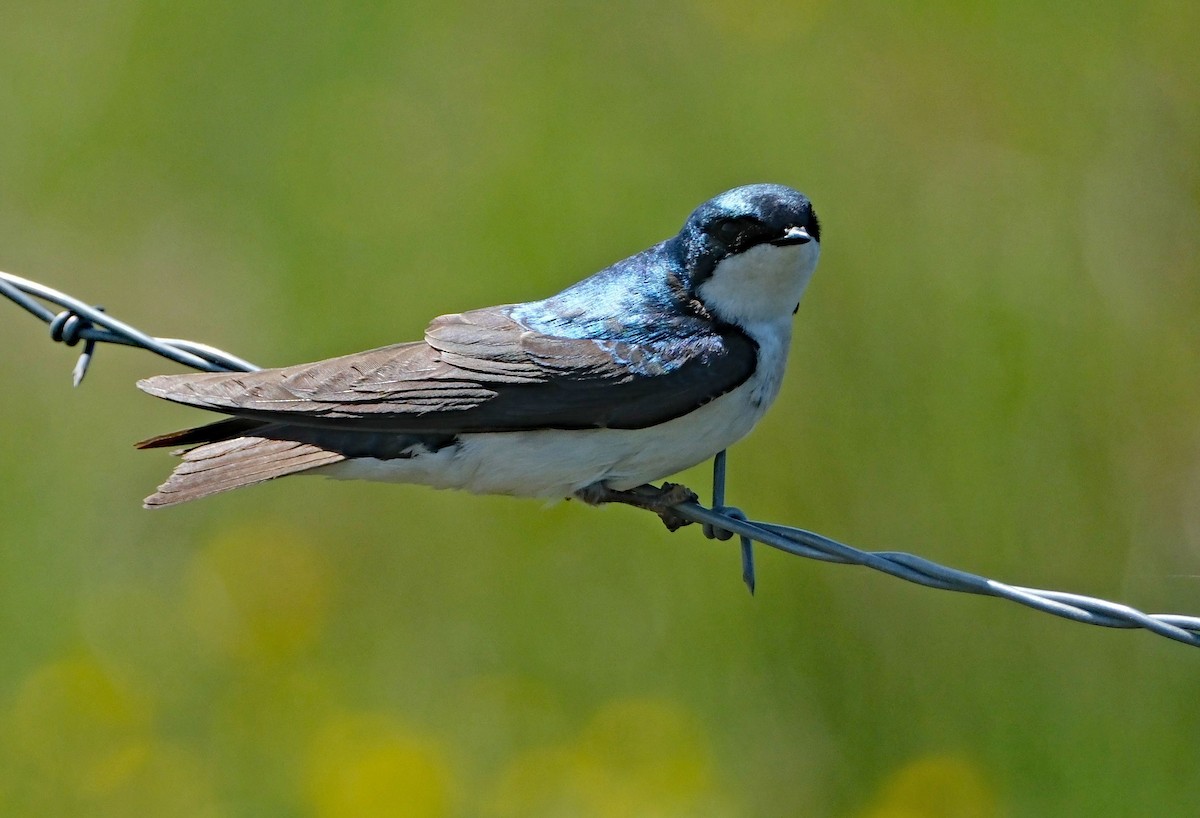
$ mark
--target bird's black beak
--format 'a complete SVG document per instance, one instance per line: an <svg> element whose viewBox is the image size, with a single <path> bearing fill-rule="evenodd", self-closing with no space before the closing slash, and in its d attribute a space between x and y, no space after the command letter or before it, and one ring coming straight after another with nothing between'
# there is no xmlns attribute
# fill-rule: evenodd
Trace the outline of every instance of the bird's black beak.
<svg viewBox="0 0 1200 818"><path fill-rule="evenodd" d="M788 228L781 237L770 242L773 245L777 246L800 245L805 244L813 240L812 237L804 227L800 226L793 226Z"/></svg>

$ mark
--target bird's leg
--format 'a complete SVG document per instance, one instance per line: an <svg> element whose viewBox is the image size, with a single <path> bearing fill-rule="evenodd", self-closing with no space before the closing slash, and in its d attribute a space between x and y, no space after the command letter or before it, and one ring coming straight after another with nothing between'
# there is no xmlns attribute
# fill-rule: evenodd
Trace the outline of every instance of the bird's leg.
<svg viewBox="0 0 1200 818"><path fill-rule="evenodd" d="M620 491L609 488L600 481L575 492L575 497L591 505L598 505L606 503L621 503L652 511L660 516L669 531L674 531L691 522L677 515L672 507L680 503L695 501L698 497L695 492L680 484L666 482L660 487L645 484L628 490Z"/></svg>
<svg viewBox="0 0 1200 818"><path fill-rule="evenodd" d="M738 520L747 520L746 515L738 508L724 505L725 489L726 453L723 449L713 459L713 511ZM752 595L754 593L756 582L753 548L751 540L745 536L740 537L743 580ZM703 534L710 539L727 540L733 536L733 532L708 524L703 524Z"/></svg>

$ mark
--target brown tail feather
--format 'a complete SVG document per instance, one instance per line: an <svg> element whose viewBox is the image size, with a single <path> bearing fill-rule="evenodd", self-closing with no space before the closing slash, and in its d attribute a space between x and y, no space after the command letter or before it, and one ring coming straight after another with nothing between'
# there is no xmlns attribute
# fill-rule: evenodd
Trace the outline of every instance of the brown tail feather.
<svg viewBox="0 0 1200 818"><path fill-rule="evenodd" d="M135 443L136 448L145 449L175 446L189 446L204 443L212 443L239 437L266 425L263 421L247 418L232 417L202 426L160 435Z"/></svg>
<svg viewBox="0 0 1200 818"><path fill-rule="evenodd" d="M145 508L157 508L177 504L344 460L344 454L307 443L258 437L224 437L189 450L182 455L183 461L155 493L144 500ZM165 446L198 441L196 437L183 437L241 420L234 418L204 427L151 439L145 443ZM157 442L169 438L168 442Z"/></svg>

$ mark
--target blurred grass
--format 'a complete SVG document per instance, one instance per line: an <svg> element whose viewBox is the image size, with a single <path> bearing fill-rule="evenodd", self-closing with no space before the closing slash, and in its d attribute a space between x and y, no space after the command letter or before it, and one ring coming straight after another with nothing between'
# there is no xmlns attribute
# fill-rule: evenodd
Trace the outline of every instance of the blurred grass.
<svg viewBox="0 0 1200 818"><path fill-rule="evenodd" d="M1200 288L1200 6L1190 2L1008 3L554 5L126 2L53 2L6 10L0 52L0 268L63 288L153 332L212 342L267 366L323 357L416 336L433 314L542 296L672 233L695 204L736 183L776 180L808 191L824 219L824 260L801 311L785 394L754 435L732 452L732 498L755 516L803 525L867 547L902 548L1011 581L1096 593L1158 611L1200 612ZM759 597L741 591L735 551L687 532L668 538L648 515L381 486L293 479L157 515L138 506L170 465L128 444L197 416L135 394L131 381L166 368L142 353L103 349L84 389L69 390L71 351L54 348L14 306L0 325L4 492L0 492L0 814L937 816L1190 814L1199 798L1195 656L1154 637L1078 627L990 601L945 596L856 571L761 554Z"/></svg>

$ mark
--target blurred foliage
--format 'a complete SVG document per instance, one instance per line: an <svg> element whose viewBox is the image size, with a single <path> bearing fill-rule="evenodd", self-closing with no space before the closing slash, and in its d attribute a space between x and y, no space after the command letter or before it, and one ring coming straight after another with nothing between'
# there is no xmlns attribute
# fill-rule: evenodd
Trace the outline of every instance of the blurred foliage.
<svg viewBox="0 0 1200 818"><path fill-rule="evenodd" d="M1200 12L1195 1L802 3L264 3L54 0L5 8L0 44L0 267L105 304L119 316L158 334L208 341L267 366L309 360L415 337L433 314L542 296L674 232L697 203L734 184L778 180L809 192L824 220L824 259L799 315L789 379L774 411L732 454L731 498L757 517L803 525L866 547L906 549L1006 580L1099 594L1157 611L1200 612ZM1196 653L1147 635L1078 627L993 601L944 595L859 571L761 553L757 599L743 593L735 550L686 531L669 537L649 514L297 478L155 514L138 506L171 464L129 444L199 417L134 392L133 380L170 368L145 354L104 348L84 388L70 391L72 351L53 348L29 317L0 303L4 490L0 502L0 815L825 816L1188 815L1200 800Z"/></svg>

